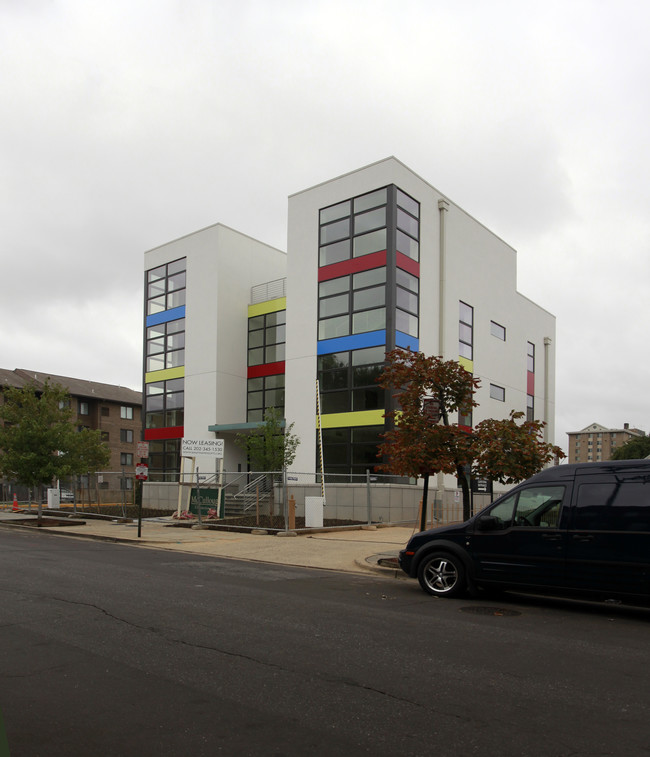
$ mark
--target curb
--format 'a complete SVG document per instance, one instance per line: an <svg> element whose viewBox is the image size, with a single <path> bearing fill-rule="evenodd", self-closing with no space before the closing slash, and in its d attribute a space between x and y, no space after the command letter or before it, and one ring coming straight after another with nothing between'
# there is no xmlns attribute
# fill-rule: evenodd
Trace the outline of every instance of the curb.
<svg viewBox="0 0 650 757"><path fill-rule="evenodd" d="M45 533L56 536L71 536L76 538L157 549L169 551L174 551L174 547L168 546L176 542L160 542L143 539L132 539L116 536L112 536L75 532L72 527L68 530L57 530L47 527L37 527L14 523L0 521L0 527L19 529L25 531ZM382 561L391 561L397 559L392 555L382 553L363 558L355 558L353 562L355 566L366 572L387 577L391 576L398 580L408 578L400 569L389 564L381 564ZM246 558L217 555L209 553L200 553L205 556L223 559L238 559L255 562L280 565L285 563L271 562ZM302 566L302 567L351 573L344 568L316 566Z"/></svg>

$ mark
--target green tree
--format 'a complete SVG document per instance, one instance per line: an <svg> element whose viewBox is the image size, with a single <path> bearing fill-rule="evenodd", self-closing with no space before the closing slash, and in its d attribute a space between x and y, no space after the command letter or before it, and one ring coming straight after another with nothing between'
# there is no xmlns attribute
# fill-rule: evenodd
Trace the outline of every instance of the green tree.
<svg viewBox="0 0 650 757"><path fill-rule="evenodd" d="M541 436L544 424L538 421L519 422L524 413L512 411L508 419L482 421L472 431L451 422L450 415L457 411L467 415L477 404L473 396L480 383L457 362L400 349L387 354L387 364L380 380L381 387L395 389L400 408L386 414L394 423L394 428L385 433L380 452L389 460L377 468L398 474L424 478L423 504L421 518L421 529L425 527L429 475L440 472L457 475L463 494L463 518L470 517L470 493L466 472L468 468L474 475L505 483L513 483L531 476L556 456L565 457L560 448L542 441Z"/></svg>
<svg viewBox="0 0 650 757"><path fill-rule="evenodd" d="M99 469L107 464L110 458L110 453L106 445L101 441L100 432L87 429L78 432L73 422L69 395L63 387L47 382L42 389L31 385L22 388L8 387L3 391L5 401L0 407L0 419L5 423L0 428L0 471L7 478L30 487L52 484L53 480L73 475L78 475Z"/></svg>
<svg viewBox="0 0 650 757"><path fill-rule="evenodd" d="M235 439L235 443L246 452L253 470L264 472L276 472L290 466L295 458L300 439L292 433L293 423L285 427L282 422L282 417L277 409L272 408L265 411L264 422L248 434L238 434Z"/></svg>
<svg viewBox="0 0 650 757"><path fill-rule="evenodd" d="M614 460L641 459L650 456L650 436L633 437L625 442L622 446L617 448L610 458Z"/></svg>

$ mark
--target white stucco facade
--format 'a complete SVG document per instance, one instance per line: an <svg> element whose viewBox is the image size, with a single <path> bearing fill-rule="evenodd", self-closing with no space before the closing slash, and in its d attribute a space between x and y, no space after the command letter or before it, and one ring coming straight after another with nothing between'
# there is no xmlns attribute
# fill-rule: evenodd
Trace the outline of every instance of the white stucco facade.
<svg viewBox="0 0 650 757"><path fill-rule="evenodd" d="M170 459L173 439L184 437L211 438L215 425L227 441L226 470L246 470L241 451L231 443L236 429L250 422L255 380L269 392L269 377L284 376L284 417L301 441L293 470L308 473L317 470L315 394L319 355L328 352L327 340L319 339L319 278L333 277L319 265L319 224L323 227L322 210L350 200L351 218L356 218L353 199L386 188L386 250L375 255L386 259L386 346L393 339L409 342L426 354L459 360L459 302L473 309L471 357L460 360L481 381L473 423L491 417L506 418L511 410L525 411L534 398L534 416L548 423L548 441L554 441L555 384L555 317L516 291L516 251L395 158L389 158L289 196L287 254L219 224L145 252L145 272L160 267L170 283L174 270L163 266L185 258L184 355L183 366L147 371L147 358L162 338L169 349L175 338L160 334L150 324L166 319L165 311L151 315L151 300L158 292L155 281L146 296L145 355L145 436ZM286 330L282 361L251 361L249 347L251 314L271 314L286 308ZM396 307L393 294L395 266L409 272L419 285L417 338L392 333L390 309ZM147 386L178 391L178 378L184 379L183 428L166 426L168 416L146 409ZM419 251L416 258L401 257L395 245L402 192L420 208L412 219ZM250 311L252 287L286 276L286 303ZM378 427L382 410L351 410L329 414L329 428ZM341 262L341 278L372 265L350 253L350 260ZM491 385L503 391L503 400L491 397ZM180 319L180 309L169 322L170 333ZM493 335L493 322L503 329L503 338ZM200 465L213 467L215 461L200 461ZM528 354L533 344L533 372ZM371 337L351 333L348 339Z"/></svg>
<svg viewBox="0 0 650 757"><path fill-rule="evenodd" d="M320 209L393 183L420 203L420 250L419 349L426 354L458 360L459 322L459 302L463 301L474 309L473 373L482 382L475 399L480 403L473 416L475 423L489 417L506 418L512 409L527 411L527 342L535 344L537 362L535 372L535 417L547 421L548 440L554 440L555 374L555 317L516 291L516 251L396 159L390 158L290 196L289 204L287 293L287 384L286 417L296 424L294 430L302 439L295 468L310 471L316 458L316 439L314 433L314 390L317 359L318 223ZM506 341L495 338L490 332L492 320L506 329ZM505 402L490 398L490 383L505 389ZM444 264L441 270L441 213L444 213Z"/></svg>

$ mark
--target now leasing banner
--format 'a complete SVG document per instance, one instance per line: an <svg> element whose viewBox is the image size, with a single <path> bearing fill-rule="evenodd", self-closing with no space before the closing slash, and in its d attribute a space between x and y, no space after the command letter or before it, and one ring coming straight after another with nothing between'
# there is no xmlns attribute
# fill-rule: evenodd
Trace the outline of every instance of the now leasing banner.
<svg viewBox="0 0 650 757"><path fill-rule="evenodd" d="M224 458L224 439L218 439L202 440L187 438L182 438L181 456L186 457L209 456L220 458Z"/></svg>

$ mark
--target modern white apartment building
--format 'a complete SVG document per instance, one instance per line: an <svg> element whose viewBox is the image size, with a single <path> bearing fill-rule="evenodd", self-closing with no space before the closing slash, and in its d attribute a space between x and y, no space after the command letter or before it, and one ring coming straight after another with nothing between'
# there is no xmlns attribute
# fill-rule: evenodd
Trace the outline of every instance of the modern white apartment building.
<svg viewBox="0 0 650 757"><path fill-rule="evenodd" d="M145 315L144 436L150 443L150 467L153 480L179 471L179 439L184 436L226 439L226 470L246 470L246 459L233 442L234 434L260 422L267 407L278 407L301 440L294 470L313 473L317 467L316 380L320 386L325 471L334 474L363 473L377 464L377 445L392 398L375 384L386 352L397 345L459 361L481 381L473 418L458 418L460 425L471 425L487 417L505 418L513 408L547 422L547 440L554 441L555 373L555 317L516 291L516 251L395 158L391 157L290 196L286 253L218 224L145 253Z"/></svg>

